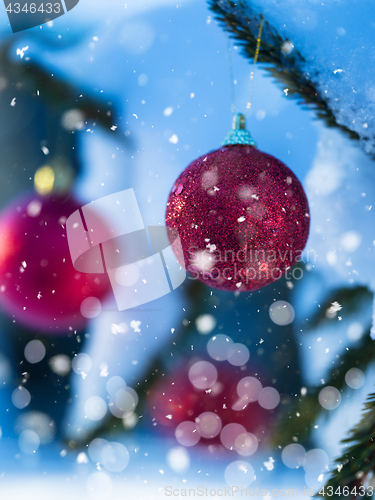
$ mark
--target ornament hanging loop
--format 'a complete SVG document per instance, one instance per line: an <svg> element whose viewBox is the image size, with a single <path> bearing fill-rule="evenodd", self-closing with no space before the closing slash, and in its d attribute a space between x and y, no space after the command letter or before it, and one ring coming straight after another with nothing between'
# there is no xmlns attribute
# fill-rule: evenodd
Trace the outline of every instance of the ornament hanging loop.
<svg viewBox="0 0 375 500"><path fill-rule="evenodd" d="M256 65L259 57L261 40L264 22L266 20L262 14L260 21L259 29L258 34L256 40L256 45L253 58L253 63L252 68L250 76L249 98L246 106L245 117L247 116L250 110L252 102L253 88L253 83ZM229 35L227 37L227 48L229 68L230 80L231 102L231 110L233 115L235 116L235 110L238 109L235 104L234 78L233 71L233 63L231 45Z"/></svg>
<svg viewBox="0 0 375 500"><path fill-rule="evenodd" d="M246 111L245 116L247 116L250 110L252 102L253 88L253 83L255 71L255 69L258 59L260 50L260 46L262 33L264 22L264 16L262 16L258 34L256 42L256 47L254 55L253 64L252 70L250 76L250 91L249 100L246 106Z"/></svg>
<svg viewBox="0 0 375 500"><path fill-rule="evenodd" d="M241 113L237 113L233 118L233 130L246 130L246 121L245 116Z"/></svg>
<svg viewBox="0 0 375 500"><path fill-rule="evenodd" d="M262 16L256 41L256 47L255 49L253 66L250 77L250 91L249 100L246 106L246 110L245 114L239 113L234 114L233 119L233 130L230 131L221 146L238 145L248 145L256 148L257 146L256 142L252 139L251 134L246 129L246 117L251 107L253 88L253 83L255 68L259 56L261 39L264 22L264 16ZM228 54L231 83L231 93L232 101L231 108L233 114L235 109L234 98L233 73L233 61L232 61L230 44L228 39Z"/></svg>
<svg viewBox="0 0 375 500"><path fill-rule="evenodd" d="M257 146L255 141L252 138L250 132L246 128L246 120L245 116L241 113L236 113L233 118L233 130L229 131L227 136L221 146L238 145L247 145L255 147Z"/></svg>

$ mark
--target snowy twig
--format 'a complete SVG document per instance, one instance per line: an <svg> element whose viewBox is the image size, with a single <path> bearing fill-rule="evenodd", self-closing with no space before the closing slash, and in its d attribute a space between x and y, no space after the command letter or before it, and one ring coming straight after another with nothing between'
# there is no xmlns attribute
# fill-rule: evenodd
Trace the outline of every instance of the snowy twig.
<svg viewBox="0 0 375 500"><path fill-rule="evenodd" d="M360 139L359 135L354 131L338 123L332 111L326 98L320 93L303 68L305 64L305 60L296 47L291 44L289 40L282 38L277 32L265 19L263 27L258 62L267 64L264 69L283 85L284 94L289 97L302 98L302 103L314 108L319 119L323 119L329 127L338 127L352 139ZM242 48L243 56L253 59L256 49L256 42L262 17L256 13L249 4L243 5L240 1L224 0L208 0L209 7L214 13L216 18L225 31L229 32L234 39L238 41Z"/></svg>
<svg viewBox="0 0 375 500"><path fill-rule="evenodd" d="M373 295L366 286L358 286L354 287L346 288L341 288L331 291L328 297L320 304L316 314L305 325L311 330L320 327L320 328L337 315L331 316L330 311L334 311L334 304L341 304L345 312L346 317L353 313L356 313L361 306L366 303L371 304L373 300Z"/></svg>
<svg viewBox="0 0 375 500"><path fill-rule="evenodd" d="M273 441L284 446L290 444L296 436L299 441L307 441L314 427L314 424L321 412L326 412L319 403L319 394L323 387L320 385L310 389L303 395L299 395L297 400L295 400L286 408L277 424L273 438ZM336 360L333 368L328 377L324 379L324 387L328 386L333 387L340 391L344 390L346 386L345 381L345 375L351 368L355 367L365 371L369 365L375 358L375 342L370 338L369 331L367 331L360 342L356 345L344 351L342 355Z"/></svg>
<svg viewBox="0 0 375 500"><path fill-rule="evenodd" d="M371 393L368 398L364 408L364 413L360 421L350 432L348 438L342 441L345 446L345 451L335 462L336 467L332 475L319 496L332 500L339 499L343 496L348 500L353 500L358 497L372 497L372 488L367 489L368 478L375 471L375 393ZM343 487L347 487L348 495L344 493ZM346 447L348 444L352 445L348 448Z"/></svg>
<svg viewBox="0 0 375 500"><path fill-rule="evenodd" d="M56 108L58 112L70 109L78 109L82 111L87 121L94 122L109 130L115 125L118 119L117 113L108 100L104 101L102 97L98 98L93 96L91 91L86 92L81 88L65 80L56 73L52 74L41 66L24 59L21 61L14 61L10 58L9 53L10 49L9 44L3 44L0 48L0 75L17 91L21 90L26 92L38 99L43 99L47 101L50 106ZM118 129L117 135L120 136L122 141L127 140L124 135Z"/></svg>

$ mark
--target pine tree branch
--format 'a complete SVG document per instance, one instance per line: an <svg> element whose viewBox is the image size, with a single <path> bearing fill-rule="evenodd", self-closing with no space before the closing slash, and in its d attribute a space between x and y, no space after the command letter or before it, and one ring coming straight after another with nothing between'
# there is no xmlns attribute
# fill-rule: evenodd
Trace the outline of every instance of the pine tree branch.
<svg viewBox="0 0 375 500"><path fill-rule="evenodd" d="M329 411L322 408L318 399L320 391L326 386L330 386L334 387L341 392L346 389L345 376L349 369L355 367L360 369L365 372L368 367L375 359L375 342L371 339L369 330L357 345L344 351L342 355L336 360L324 385L308 389L305 396L298 395L298 399L294 400L284 411L276 423L273 436L272 441L278 445L285 446L291 443L296 436L299 441L308 441L316 420L321 413L323 413L328 416Z"/></svg>
<svg viewBox="0 0 375 500"><path fill-rule="evenodd" d="M9 54L11 43L1 45L0 50L0 76L4 78L9 86L13 87L15 92L24 91L37 99L45 99L51 107L53 107L60 113L69 109L78 109L82 111L86 120L97 123L107 130L121 138L122 142L129 142L125 135L120 133L120 129L110 129L114 125L118 125L119 115L110 102L104 100L102 96L98 97L93 95L92 90L85 90L76 86L62 77L55 73L53 75L41 66L34 63L23 61L14 61L10 58Z"/></svg>
<svg viewBox="0 0 375 500"><path fill-rule="evenodd" d="M356 286L358 287L344 288L339 288L331 291L329 296L318 307L317 312L305 323L309 330L324 326L324 325L332 320L334 316L329 315L332 308L332 305L336 303L342 307L342 311L347 319L350 314L358 312L360 306L362 306L367 302L370 304L373 300L373 294L366 286Z"/></svg>
<svg viewBox="0 0 375 500"><path fill-rule="evenodd" d="M303 69L305 60L297 48L293 48L288 40L283 38L278 34L276 29L265 20L263 26L260 48L258 59L259 63L266 63L264 69L272 75L283 86L284 92L288 97L296 98L301 97L302 103L315 110L317 116L325 121L329 127L337 127L347 134L352 139L360 140L359 135L355 132L337 122L327 100L317 89L315 84L309 79L309 75ZM249 5L244 6L241 1L223 0L208 0L208 4L220 26L226 31L230 33L232 38L236 40L242 48L242 54L247 58L254 59L256 44L261 18Z"/></svg>
<svg viewBox="0 0 375 500"><path fill-rule="evenodd" d="M371 493L366 491L364 487L361 491L361 486L366 485L370 475L374 473L375 469L375 392L369 395L365 404L363 416L359 422L350 432L348 438L341 441L345 446L350 445L335 462L336 467L331 477L326 484L324 490L324 494L319 495L320 498L324 497L328 500L342 499L343 495L343 488L348 487L349 494L344 496L348 500L353 500L357 497L363 497L363 493ZM333 495L329 494L332 490Z"/></svg>

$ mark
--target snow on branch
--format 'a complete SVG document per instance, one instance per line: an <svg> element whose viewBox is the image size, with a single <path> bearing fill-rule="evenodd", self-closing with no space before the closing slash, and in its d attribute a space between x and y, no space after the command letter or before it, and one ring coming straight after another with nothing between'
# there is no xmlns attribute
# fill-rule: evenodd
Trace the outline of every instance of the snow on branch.
<svg viewBox="0 0 375 500"><path fill-rule="evenodd" d="M286 96L302 98L301 104L306 104L315 109L318 117L324 120L329 127L340 127L350 138L358 140L367 153L375 154L375 99L368 91L369 82L367 72L374 73L369 66L362 68L366 57L373 58L370 46L357 46L360 40L353 40L346 36L337 36L337 33L345 34L345 29L339 26L333 35L326 27L328 23L333 26L337 18L347 20L348 24L352 23L353 9L346 1L329 6L309 3L309 12L304 8L305 4L291 1L277 2L270 0L246 0L242 2L229 0L208 0L208 4L222 28L229 33L242 47L242 54L249 59L253 58L256 46L256 41L262 14L265 18L258 62L265 63L265 69L281 84ZM358 16L366 17L366 12L356 13L357 25L361 21ZM305 28L310 23L311 27Z"/></svg>

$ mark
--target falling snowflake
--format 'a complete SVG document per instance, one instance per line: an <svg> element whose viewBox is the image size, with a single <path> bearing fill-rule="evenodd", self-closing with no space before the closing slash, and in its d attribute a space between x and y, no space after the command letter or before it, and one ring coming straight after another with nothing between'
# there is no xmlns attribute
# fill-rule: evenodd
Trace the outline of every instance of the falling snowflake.
<svg viewBox="0 0 375 500"><path fill-rule="evenodd" d="M24 54L29 48L29 46L24 47L22 49L18 48L17 49L16 54L20 56L21 60L24 56Z"/></svg>
<svg viewBox="0 0 375 500"><path fill-rule="evenodd" d="M135 333L139 333L141 331L139 327L141 325L141 321L134 320L133 319L130 323L131 328L133 328Z"/></svg>
<svg viewBox="0 0 375 500"><path fill-rule="evenodd" d="M264 465L268 471L270 471L274 469L274 465L275 459L274 461L273 457L269 457L269 460L264 462Z"/></svg>
<svg viewBox="0 0 375 500"><path fill-rule="evenodd" d="M335 317L338 311L342 310L342 306L336 301L335 300L327 310L326 313L327 318L331 319Z"/></svg>
<svg viewBox="0 0 375 500"><path fill-rule="evenodd" d="M80 452L77 457L77 463L80 464L86 464L90 461L89 460L85 452Z"/></svg>
<svg viewBox="0 0 375 500"><path fill-rule="evenodd" d="M205 271L209 271L213 266L215 262L215 257L207 251L205 249L204 251L200 251L196 253L195 254L191 260L191 264L200 271L205 272Z"/></svg>
<svg viewBox="0 0 375 500"><path fill-rule="evenodd" d="M128 328L126 324L122 323L119 324L113 323L111 325L111 333L115 335L120 334L124 334L127 332Z"/></svg>

